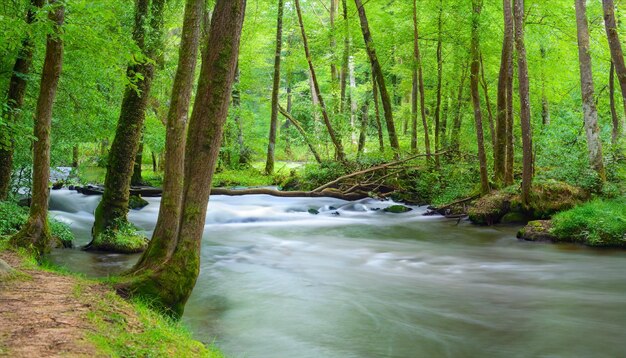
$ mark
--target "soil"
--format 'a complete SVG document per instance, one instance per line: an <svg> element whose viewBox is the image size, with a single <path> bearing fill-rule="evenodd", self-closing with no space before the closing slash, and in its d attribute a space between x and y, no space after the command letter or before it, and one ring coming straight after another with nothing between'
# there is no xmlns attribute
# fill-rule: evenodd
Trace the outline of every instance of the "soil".
<svg viewBox="0 0 626 358"><path fill-rule="evenodd" d="M0 356L17 357L89 357L98 356L95 348L86 338L88 333L93 330L85 316L90 310L90 304L86 303L85 295L96 295L101 288L96 285L84 288L80 299L74 293L78 282L76 278L43 271L24 269L19 258L10 252L1 252L0 258L24 274L15 279L0 282Z"/></svg>

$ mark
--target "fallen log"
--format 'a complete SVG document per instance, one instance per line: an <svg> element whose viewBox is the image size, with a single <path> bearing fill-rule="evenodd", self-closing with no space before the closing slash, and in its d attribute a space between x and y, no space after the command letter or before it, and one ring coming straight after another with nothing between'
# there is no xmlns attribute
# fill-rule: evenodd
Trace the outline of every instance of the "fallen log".
<svg viewBox="0 0 626 358"><path fill-rule="evenodd" d="M265 188L258 188L237 190L221 188L215 188L211 189L211 195L241 196L246 195L267 195L279 197L307 197L311 198L324 197L328 197L351 201L363 199L369 197L367 193L361 192L354 192L346 193L336 190L328 189L320 192L310 191L282 191Z"/></svg>

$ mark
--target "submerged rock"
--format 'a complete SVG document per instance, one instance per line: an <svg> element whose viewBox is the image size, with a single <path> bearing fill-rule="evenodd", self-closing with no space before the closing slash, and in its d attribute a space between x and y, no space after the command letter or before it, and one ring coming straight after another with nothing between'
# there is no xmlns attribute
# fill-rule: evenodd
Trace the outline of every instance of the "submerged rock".
<svg viewBox="0 0 626 358"><path fill-rule="evenodd" d="M137 195L131 195L129 198L129 207L130 209L139 210L150 204L146 201L146 200L141 197Z"/></svg>
<svg viewBox="0 0 626 358"><path fill-rule="evenodd" d="M518 231L517 238L522 239L528 241L557 241L557 237L552 233L552 225L551 221L547 220L536 220L528 223L525 227Z"/></svg>
<svg viewBox="0 0 626 358"><path fill-rule="evenodd" d="M311 208L312 209L308 209L308 213L314 215L318 215L319 213L319 211L315 209Z"/></svg>
<svg viewBox="0 0 626 358"><path fill-rule="evenodd" d="M404 213L414 210L411 208L407 207L403 205L393 205L383 209L384 212L393 213L397 214L400 213Z"/></svg>

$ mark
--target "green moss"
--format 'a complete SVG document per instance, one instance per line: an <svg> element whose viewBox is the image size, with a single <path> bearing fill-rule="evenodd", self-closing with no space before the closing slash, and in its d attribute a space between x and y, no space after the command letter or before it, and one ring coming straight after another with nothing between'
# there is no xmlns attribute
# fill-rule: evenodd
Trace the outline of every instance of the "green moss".
<svg viewBox="0 0 626 358"><path fill-rule="evenodd" d="M130 209L139 210L148 205L150 204L147 201L141 197L137 195L131 195L129 198L129 203L128 205Z"/></svg>
<svg viewBox="0 0 626 358"><path fill-rule="evenodd" d="M384 212L393 213L397 214L400 213L405 213L411 211L412 209L403 205L393 205L383 209Z"/></svg>
<svg viewBox="0 0 626 358"><path fill-rule="evenodd" d="M511 205L512 195L502 191L495 191L477 200L468 211L469 219L474 223L480 225L491 225L500 222L503 216L509 212Z"/></svg>
<svg viewBox="0 0 626 358"><path fill-rule="evenodd" d="M557 236L560 241L577 242L590 246L597 246L626 247L626 198L623 197L618 199L606 200L597 199L564 212L555 215L553 219L553 233Z"/></svg>
<svg viewBox="0 0 626 358"><path fill-rule="evenodd" d="M143 251L147 248L148 240L144 233L131 223L124 220L117 220L116 224L95 237L89 248L93 250L121 253L126 254L138 253Z"/></svg>

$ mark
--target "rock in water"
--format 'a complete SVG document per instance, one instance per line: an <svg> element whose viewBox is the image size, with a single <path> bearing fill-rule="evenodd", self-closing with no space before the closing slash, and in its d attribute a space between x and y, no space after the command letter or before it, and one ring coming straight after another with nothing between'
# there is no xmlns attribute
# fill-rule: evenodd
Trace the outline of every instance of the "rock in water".
<svg viewBox="0 0 626 358"><path fill-rule="evenodd" d="M315 209L311 208L312 209L308 209L308 213L314 215L318 215L319 213L319 211Z"/></svg>
<svg viewBox="0 0 626 358"><path fill-rule="evenodd" d="M414 209L407 207L403 205L392 205L382 210L385 212L398 214L399 213L405 213L410 211Z"/></svg>
<svg viewBox="0 0 626 358"><path fill-rule="evenodd" d="M129 198L129 207L130 209L139 210L148 205L149 203L144 199L137 195L131 195Z"/></svg>
<svg viewBox="0 0 626 358"><path fill-rule="evenodd" d="M547 220L537 220L530 222L523 228L517 233L517 238L529 241L556 241L556 236L551 233L552 225L551 221Z"/></svg>

